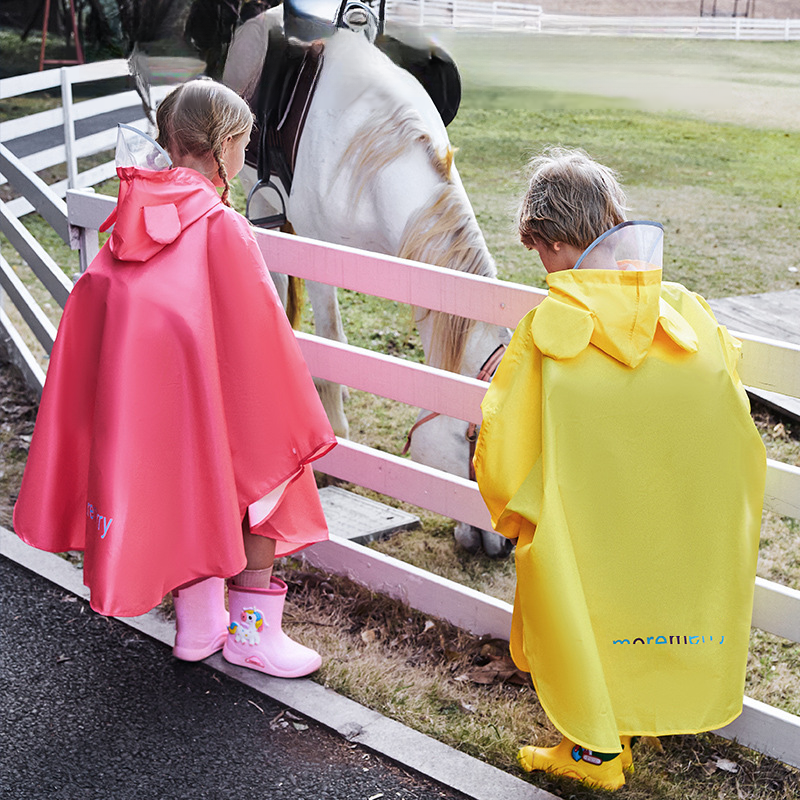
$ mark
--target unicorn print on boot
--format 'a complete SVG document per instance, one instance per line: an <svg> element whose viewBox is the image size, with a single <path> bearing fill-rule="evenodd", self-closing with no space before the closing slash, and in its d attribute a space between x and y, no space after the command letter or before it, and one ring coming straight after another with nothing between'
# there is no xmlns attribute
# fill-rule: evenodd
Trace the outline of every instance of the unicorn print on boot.
<svg viewBox="0 0 800 800"><path fill-rule="evenodd" d="M271 676L291 678L305 676L317 670L321 664L321 657L317 652L294 641L283 632L281 624L287 588L282 580L272 577L269 589L242 587L230 582L228 597L230 620L227 638L223 648L223 657L230 663L260 671Z"/></svg>

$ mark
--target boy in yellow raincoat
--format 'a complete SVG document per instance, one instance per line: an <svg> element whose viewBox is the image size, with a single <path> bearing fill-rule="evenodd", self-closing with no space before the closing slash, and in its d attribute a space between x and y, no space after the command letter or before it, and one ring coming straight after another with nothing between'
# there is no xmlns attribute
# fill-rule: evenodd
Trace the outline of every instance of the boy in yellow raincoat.
<svg viewBox="0 0 800 800"><path fill-rule="evenodd" d="M579 151L554 150L536 160L518 220L522 244L537 251L548 274L549 296L520 322L483 402L483 422L474 458L478 483L497 531L516 541L517 584L510 647L516 666L531 673L542 706L564 738L555 748L524 746L517 757L525 770L548 770L612 790L624 785L624 769L632 766L630 736L697 733L726 725L741 713L765 475L765 450L749 413L749 402L736 371L740 344L716 321L705 300L678 284L661 281L661 225L624 221L625 197L613 173Z"/></svg>

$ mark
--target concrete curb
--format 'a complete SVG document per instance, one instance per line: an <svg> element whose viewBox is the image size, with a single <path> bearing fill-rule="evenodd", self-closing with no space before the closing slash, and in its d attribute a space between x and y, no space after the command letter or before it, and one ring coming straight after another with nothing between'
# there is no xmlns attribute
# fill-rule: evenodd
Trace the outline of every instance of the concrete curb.
<svg viewBox="0 0 800 800"><path fill-rule="evenodd" d="M338 733L349 741L359 744L431 779L477 800L559 800L555 796L348 699L308 679L287 680L269 677L261 673L231 665L217 653L203 662L212 668ZM0 526L0 554L88 602L89 592L82 582L82 571L59 556L29 547L12 532ZM138 617L117 619L140 632L171 647L174 640L174 625L155 611Z"/></svg>

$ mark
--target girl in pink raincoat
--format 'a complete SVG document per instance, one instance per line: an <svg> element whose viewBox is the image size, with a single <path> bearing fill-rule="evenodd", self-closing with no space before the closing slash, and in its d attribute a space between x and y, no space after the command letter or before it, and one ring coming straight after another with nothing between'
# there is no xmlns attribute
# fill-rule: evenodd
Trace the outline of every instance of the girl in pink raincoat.
<svg viewBox="0 0 800 800"><path fill-rule="evenodd" d="M222 648L227 661L286 678L309 674L321 665L319 654L291 640L280 630L286 584L271 576L273 560L329 536L310 464L336 443L248 222L228 206L229 182L241 169L253 119L248 105L232 91L210 80L195 80L178 87L158 107L158 144L131 130L119 136L128 164L119 165L119 203L103 229L115 225L109 240L72 291L59 328L14 518L15 532L30 545L55 552L84 550L84 577L94 610L106 615L133 616L147 612L172 590L176 613L175 656L197 661ZM229 579L229 613L225 606L225 579Z"/></svg>

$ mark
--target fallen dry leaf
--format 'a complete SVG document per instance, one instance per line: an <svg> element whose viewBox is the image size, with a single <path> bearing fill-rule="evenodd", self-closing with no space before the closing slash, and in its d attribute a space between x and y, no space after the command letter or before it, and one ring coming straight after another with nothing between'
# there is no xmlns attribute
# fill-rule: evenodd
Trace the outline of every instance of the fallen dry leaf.
<svg viewBox="0 0 800 800"><path fill-rule="evenodd" d="M715 758L714 760L718 769L721 770L732 773L737 773L739 769L739 765L735 762L728 759L722 758Z"/></svg>
<svg viewBox="0 0 800 800"><path fill-rule="evenodd" d="M485 665L474 667L466 671L463 675L455 679L460 681L467 680L477 684L486 685L507 682L517 685L526 685L529 678L526 674L517 669L509 656L498 658L494 658Z"/></svg>

